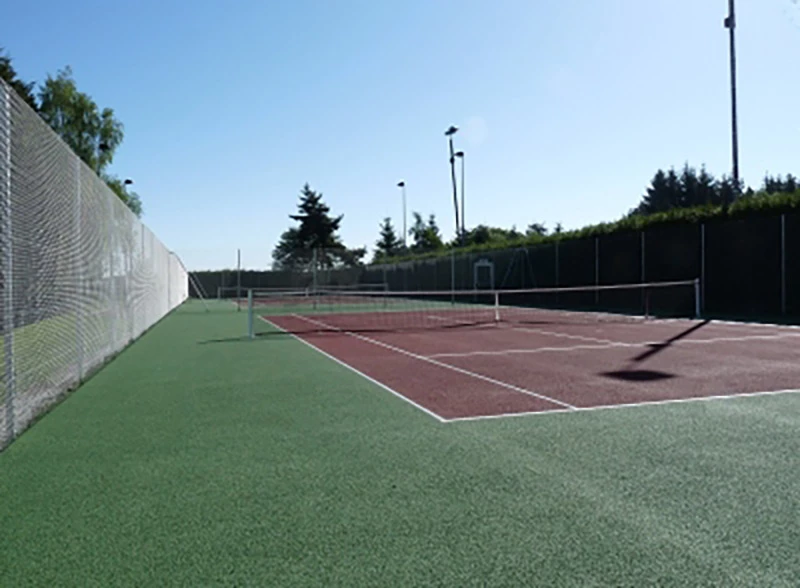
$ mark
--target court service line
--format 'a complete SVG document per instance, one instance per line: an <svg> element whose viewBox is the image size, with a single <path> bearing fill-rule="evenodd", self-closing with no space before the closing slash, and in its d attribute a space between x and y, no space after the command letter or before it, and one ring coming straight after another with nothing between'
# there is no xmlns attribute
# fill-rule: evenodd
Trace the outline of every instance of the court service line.
<svg viewBox="0 0 800 588"><path fill-rule="evenodd" d="M343 333L355 338L386 349L459 373L505 388L524 394L558 405L567 409L577 409L572 405L567 403L490 377L474 372L438 361L429 357L423 356L389 344L352 332L344 330L310 318L295 314L291 314L296 318L332 330Z"/></svg>
<svg viewBox="0 0 800 588"><path fill-rule="evenodd" d="M530 332L552 336L580 340L588 342L610 344L615 342L608 339L597 338L579 335L558 332L528 327L521 327L511 326L510 330Z"/></svg>
<svg viewBox="0 0 800 588"><path fill-rule="evenodd" d="M454 358L478 356L491 356L511 354L532 354L548 352L564 352L590 350L601 350L619 348L632 348L662 345L666 345L663 341L629 342L612 342L607 344L589 345L578 345L566 347L547 347L481 351L444 353L434 354L427 357L434 358ZM775 340L787 338L800 338L800 333L784 333L769 335L751 335L736 337L719 337L708 339L688 339L671 342L669 346L693 344L697 345L706 344L732 342L743 342L767 340Z"/></svg>
<svg viewBox="0 0 800 588"><path fill-rule="evenodd" d="M349 364L324 351L308 341L280 327L263 316L259 316L259 318L274 328L289 335L329 359L346 368L392 394L442 423L448 422L445 418L430 410L396 391L385 384L371 377Z"/></svg>
<svg viewBox="0 0 800 588"><path fill-rule="evenodd" d="M658 400L633 403L628 403L592 406L588 407L578 407L573 410L558 409L535 411L470 416L445 419L445 423L463 422L500 419L517 417L546 415L556 413L575 413L637 408L659 405L682 404L711 401L735 400L741 398L747 398L782 395L799 394L800 389L783 389L771 391L761 391L749 393L735 393L723 395L701 396L686 398Z"/></svg>

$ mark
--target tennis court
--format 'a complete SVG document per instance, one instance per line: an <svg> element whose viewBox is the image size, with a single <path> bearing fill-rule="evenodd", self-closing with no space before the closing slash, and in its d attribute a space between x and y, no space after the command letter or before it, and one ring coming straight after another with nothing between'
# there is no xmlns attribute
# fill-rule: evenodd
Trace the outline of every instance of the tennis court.
<svg viewBox="0 0 800 588"><path fill-rule="evenodd" d="M798 541L800 394L779 392L800 381L796 365L800 331L789 327L705 322L694 319L564 313L559 309L510 309L480 300L407 302L374 304L348 292L347 298L255 304L254 337L247 337L249 313L228 302L187 302L164 319L0 453L0 517L4 528L0 585L311 585L792 586L800 573Z"/></svg>
<svg viewBox="0 0 800 588"><path fill-rule="evenodd" d="M795 327L713 322L696 319L661 319L644 316L536 308L530 305L500 308L496 293L398 293L374 295L338 292L315 301L273 296L254 299L250 311L267 326L260 334L287 333L443 422L555 411L573 411L745 395L776 394L792 390L800 380L800 362L796 361L800 342L800 330ZM640 292L640 286L613 289L615 295ZM568 291L593 297L598 290L591 288ZM542 291L524 291L525 296L542 297ZM485 303L497 297L497 304ZM499 292L505 301L508 293Z"/></svg>

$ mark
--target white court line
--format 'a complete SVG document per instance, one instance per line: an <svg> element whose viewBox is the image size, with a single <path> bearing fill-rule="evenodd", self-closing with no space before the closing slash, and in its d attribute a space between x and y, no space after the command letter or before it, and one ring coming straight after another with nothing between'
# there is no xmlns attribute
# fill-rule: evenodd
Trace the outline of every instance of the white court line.
<svg viewBox="0 0 800 588"><path fill-rule="evenodd" d="M460 352L432 354L429 358L453 358L479 356L493 356L511 354L533 354L547 352L564 352L590 350L601 350L619 348L632 348L663 345L667 345L664 341L632 342L611 342L599 345L578 345L567 347L545 347L525 349L515 349L484 351ZM688 339L672 341L668 346L694 344L706 344L730 342L743 342L767 340L774 340L800 337L800 333L785 333L769 335L752 335L736 337L719 337L707 339Z"/></svg>
<svg viewBox="0 0 800 588"><path fill-rule="evenodd" d="M764 391L749 393L737 393L725 395L704 396L676 399L671 399L619 404L603 405L588 407L577 407L573 410L556 409L539 411L470 416L445 419L444 423L464 422L499 419L517 417L546 415L556 413L574 413L636 408L650 406L725 400L734 400L740 398L747 398L767 396L795 394L800 393L800 389L783 389L785 390Z"/></svg>
<svg viewBox="0 0 800 588"><path fill-rule="evenodd" d="M428 363L487 382L561 406L568 409L575 409L575 407L565 402L498 380L489 377L438 361L434 359L410 352L395 346L326 324L322 322L299 315L295 314L290 316L336 331L341 332L355 338Z"/></svg>
<svg viewBox="0 0 800 588"><path fill-rule="evenodd" d="M528 327L517 327L513 326L509 328L516 331L521 331L530 332L552 336L557 337L573 339L597 343L603 343L607 344L614 343L614 341L608 339L604 339L585 336L551 331Z"/></svg>
<svg viewBox="0 0 800 588"><path fill-rule="evenodd" d="M365 374L354 367L339 359L300 337L283 329L263 316L259 316L259 318L276 329L292 336L297 340L331 360L355 373L418 409L442 423L447 422L443 417L408 398L379 381Z"/></svg>

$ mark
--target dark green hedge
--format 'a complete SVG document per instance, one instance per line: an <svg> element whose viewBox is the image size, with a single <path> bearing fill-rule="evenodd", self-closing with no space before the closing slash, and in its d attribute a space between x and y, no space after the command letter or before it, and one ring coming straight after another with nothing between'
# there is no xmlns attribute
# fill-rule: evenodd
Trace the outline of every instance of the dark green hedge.
<svg viewBox="0 0 800 588"><path fill-rule="evenodd" d="M782 193L778 194L756 193L751 196L743 196L726 208L712 205L672 210L648 215L629 215L615 222L603 223L592 225L575 230L543 236L538 235L526 236L517 240L508 239L496 240L489 243L464 247L455 247L451 246L435 251L419 254L404 255L381 261L382 264L433 258L450 255L453 250L460 252L475 252L514 248L552 242L643 230L659 226L697 224L716 220L777 215L786 212L800 210L800 190L793 193Z"/></svg>

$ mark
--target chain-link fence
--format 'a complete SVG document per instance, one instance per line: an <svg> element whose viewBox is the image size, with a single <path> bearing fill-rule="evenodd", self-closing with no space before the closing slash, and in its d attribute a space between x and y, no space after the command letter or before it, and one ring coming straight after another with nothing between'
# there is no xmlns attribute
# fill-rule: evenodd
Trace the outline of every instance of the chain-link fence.
<svg viewBox="0 0 800 588"><path fill-rule="evenodd" d="M242 292L249 288L307 288L313 284L373 288L380 283L389 291L464 290L568 287L700 280L704 315L739 318L793 320L800 318L800 211L740 219L721 219L699 224L691 223L652 227L640 232L623 232L582 239L566 239L522 247L481 252L448 251L436 257L353 268L325 267L318 263L316 274L311 264L291 270L243 272L241 278ZM622 308L640 305L643 294L628 293L626 299L595 291L590 293L565 294L561 303L581 307L601 304L609 308ZM227 292L228 296L236 296L237 272L201 272L196 275L210 291ZM680 307L683 301L666 299L658 301L661 308Z"/></svg>
<svg viewBox="0 0 800 588"><path fill-rule="evenodd" d="M0 323L2 327L2 377L0 381L0 450L5 447L45 409L188 297L187 274L179 259L156 238L89 167L84 164L49 127L7 85L0 80L0 301Z"/></svg>

